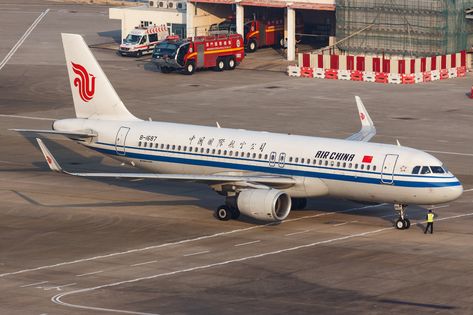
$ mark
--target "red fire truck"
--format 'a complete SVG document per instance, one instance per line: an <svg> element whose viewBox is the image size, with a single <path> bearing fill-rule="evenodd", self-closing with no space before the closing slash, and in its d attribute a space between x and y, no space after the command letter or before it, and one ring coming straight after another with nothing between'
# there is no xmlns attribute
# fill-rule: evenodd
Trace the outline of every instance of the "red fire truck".
<svg viewBox="0 0 473 315"><path fill-rule="evenodd" d="M244 25L244 38L245 46L248 52L254 52L260 47L277 45L283 48L285 44L284 31L284 19L263 20L253 19L251 20L247 20ZM218 24L211 25L208 33L212 35L217 34L228 34L236 32L236 23L235 18L232 17ZM303 33L304 26L300 17L298 17L298 23L296 26L296 33Z"/></svg>
<svg viewBox="0 0 473 315"><path fill-rule="evenodd" d="M181 39L177 36L170 36L164 41L158 44L153 51L152 60L161 70L165 74L174 70L182 69L185 74L193 74L197 68L215 68L218 72L225 69L232 70L244 59L244 41L241 35L237 34L231 34L229 35L203 36L196 37L192 39Z"/></svg>

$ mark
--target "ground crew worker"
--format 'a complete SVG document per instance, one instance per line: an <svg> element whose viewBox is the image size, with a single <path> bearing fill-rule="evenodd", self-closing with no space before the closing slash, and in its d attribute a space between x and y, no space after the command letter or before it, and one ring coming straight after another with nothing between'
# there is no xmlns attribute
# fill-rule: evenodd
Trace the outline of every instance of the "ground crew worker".
<svg viewBox="0 0 473 315"><path fill-rule="evenodd" d="M430 208L428 213L426 217L427 221L427 225L425 229L424 234L426 234L430 226L430 232L432 235L433 231L433 224L435 215Z"/></svg>

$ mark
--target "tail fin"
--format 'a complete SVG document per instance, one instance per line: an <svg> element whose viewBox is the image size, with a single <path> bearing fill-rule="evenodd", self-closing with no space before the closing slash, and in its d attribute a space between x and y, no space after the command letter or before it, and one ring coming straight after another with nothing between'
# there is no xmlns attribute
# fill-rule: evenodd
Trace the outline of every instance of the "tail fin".
<svg viewBox="0 0 473 315"><path fill-rule="evenodd" d="M106 120L139 120L129 112L119 97L103 71L84 40L80 35L63 33L62 38L74 105L77 118L84 118Z"/></svg>

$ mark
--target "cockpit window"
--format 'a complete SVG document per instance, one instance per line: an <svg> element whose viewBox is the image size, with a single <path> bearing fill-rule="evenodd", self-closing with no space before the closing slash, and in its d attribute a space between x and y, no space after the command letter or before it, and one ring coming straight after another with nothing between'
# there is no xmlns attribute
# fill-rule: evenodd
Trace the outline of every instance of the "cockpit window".
<svg viewBox="0 0 473 315"><path fill-rule="evenodd" d="M432 173L439 174L441 174L445 173L444 169L440 166L430 166L430 167L432 171Z"/></svg>
<svg viewBox="0 0 473 315"><path fill-rule="evenodd" d="M415 166L413 169L412 174L419 174L420 168L422 167L418 166Z"/></svg>
<svg viewBox="0 0 473 315"><path fill-rule="evenodd" d="M421 170L421 174L430 174L431 172L430 168L427 166L423 166Z"/></svg>
<svg viewBox="0 0 473 315"><path fill-rule="evenodd" d="M444 169L445 173L449 173L449 171L447 167L443 166L442 168Z"/></svg>

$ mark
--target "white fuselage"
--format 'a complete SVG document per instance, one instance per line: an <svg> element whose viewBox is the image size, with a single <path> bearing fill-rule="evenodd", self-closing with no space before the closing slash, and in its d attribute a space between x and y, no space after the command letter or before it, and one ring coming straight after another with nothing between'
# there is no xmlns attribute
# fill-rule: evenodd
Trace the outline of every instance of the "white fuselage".
<svg viewBox="0 0 473 315"><path fill-rule="evenodd" d="M330 196L370 202L386 202L400 204L434 204L448 202L459 197L463 190L461 183L451 172L419 174L412 173L415 166L442 166L442 162L431 155L422 151L402 146L313 137L232 129L147 121L111 121L84 119L65 119L54 122L54 129L60 131L93 130L98 136L92 139L80 142L88 147L151 172L179 174L234 174L263 173L290 176L297 179L297 184L290 187L278 187L293 197L307 197Z"/></svg>

